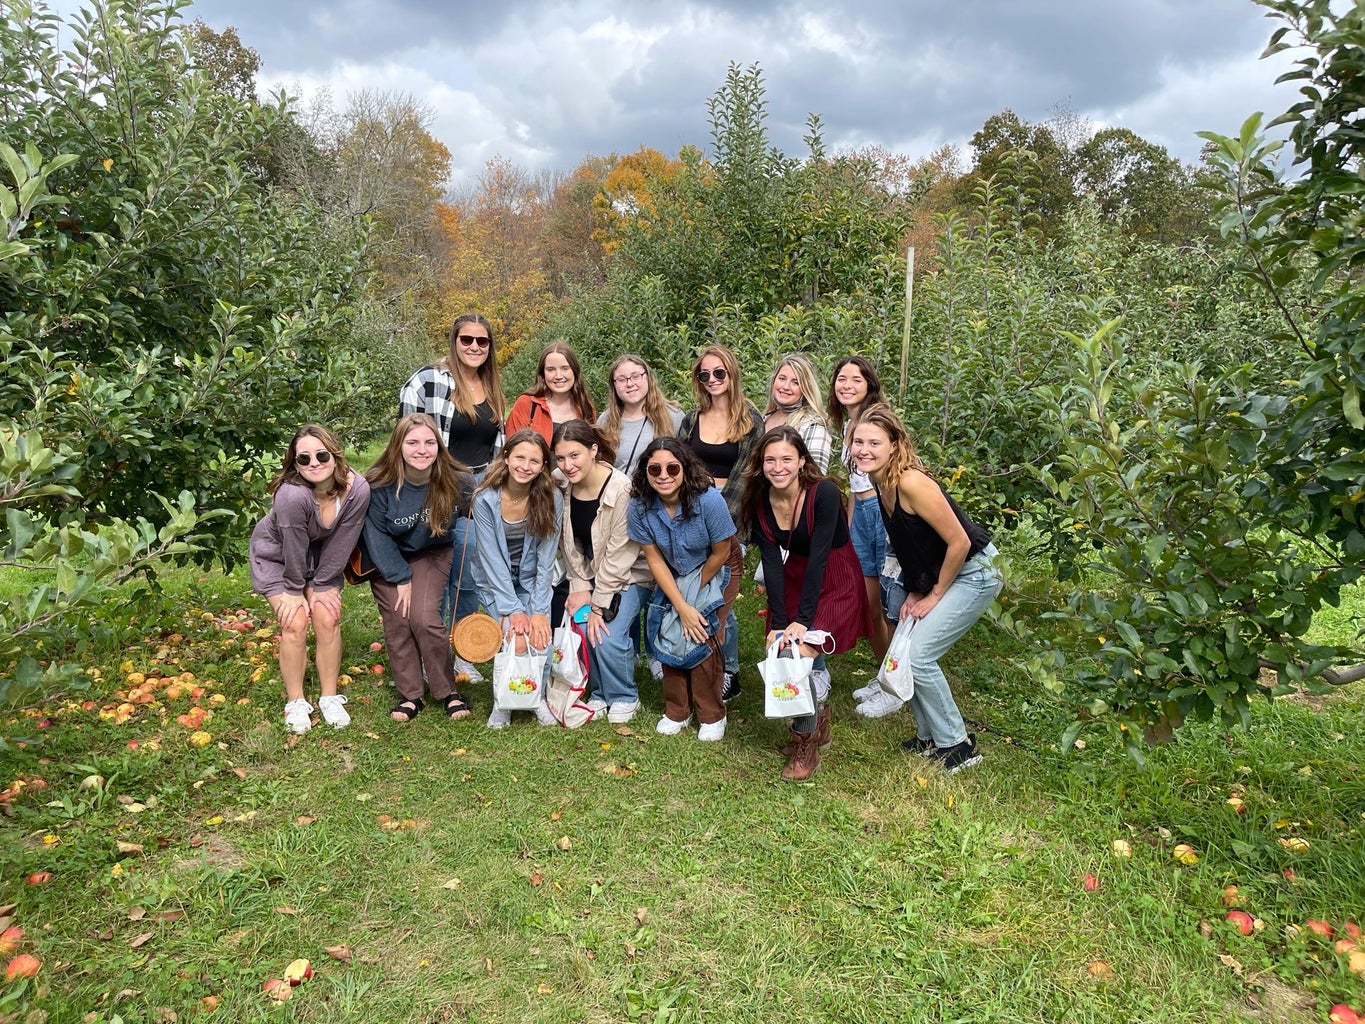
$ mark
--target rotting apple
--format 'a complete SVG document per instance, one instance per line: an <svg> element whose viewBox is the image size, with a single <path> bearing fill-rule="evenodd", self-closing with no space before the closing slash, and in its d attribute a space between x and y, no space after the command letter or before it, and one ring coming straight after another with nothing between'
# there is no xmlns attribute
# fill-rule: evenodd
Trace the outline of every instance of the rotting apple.
<svg viewBox="0 0 1365 1024"><path fill-rule="evenodd" d="M11 959L7 965L6 974L7 981L12 981L16 979L33 977L40 970L41 964L39 960L31 954L19 954Z"/></svg>
<svg viewBox="0 0 1365 1024"><path fill-rule="evenodd" d="M1229 885L1224 887L1221 898L1224 906L1230 908L1239 906L1243 902L1237 885Z"/></svg>
<svg viewBox="0 0 1365 1024"><path fill-rule="evenodd" d="M7 956L17 951L21 944L24 934L23 928L17 926L10 926L0 933L0 956Z"/></svg>
<svg viewBox="0 0 1365 1024"><path fill-rule="evenodd" d="M291 986L296 986L310 979L313 975L313 970L310 961L303 958L293 960L286 968L283 977Z"/></svg>
<svg viewBox="0 0 1365 1024"><path fill-rule="evenodd" d="M262 989L264 993L277 1001L283 1001L292 998L292 987L288 982L281 979L273 978L264 982Z"/></svg>
<svg viewBox="0 0 1365 1024"><path fill-rule="evenodd" d="M1083 876L1082 883L1083 889L1087 892L1092 892L1101 888L1101 883L1097 876L1092 873L1087 873Z"/></svg>

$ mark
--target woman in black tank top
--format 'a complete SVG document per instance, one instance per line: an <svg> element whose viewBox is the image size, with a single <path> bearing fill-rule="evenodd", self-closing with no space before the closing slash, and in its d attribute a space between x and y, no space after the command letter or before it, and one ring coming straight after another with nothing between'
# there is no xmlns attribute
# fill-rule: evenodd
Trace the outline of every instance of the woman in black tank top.
<svg viewBox="0 0 1365 1024"><path fill-rule="evenodd" d="M938 661L990 606L1004 582L989 560L996 552L988 534L958 507L920 460L898 415L884 404L862 411L854 425L851 448L857 467L871 478L878 495L889 542L904 570L906 593L897 610L900 622L886 658L892 659L899 651L910 659L915 690L909 701L918 725L917 736L902 743L903 748L938 760L950 773L980 762L974 736L969 735ZM904 701L879 686L856 710L866 717L880 717L898 710Z"/></svg>

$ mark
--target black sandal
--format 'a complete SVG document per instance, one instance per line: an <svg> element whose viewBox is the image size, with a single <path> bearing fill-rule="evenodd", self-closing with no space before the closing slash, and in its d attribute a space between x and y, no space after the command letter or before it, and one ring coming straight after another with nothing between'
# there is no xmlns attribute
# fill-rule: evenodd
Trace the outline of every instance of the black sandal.
<svg viewBox="0 0 1365 1024"><path fill-rule="evenodd" d="M406 717L394 721L411 722L426 705L420 697L402 700L390 709L390 716L400 714Z"/></svg>
<svg viewBox="0 0 1365 1024"><path fill-rule="evenodd" d="M451 693L443 702L445 713L450 720L457 720L471 716L472 709L466 697L457 691Z"/></svg>

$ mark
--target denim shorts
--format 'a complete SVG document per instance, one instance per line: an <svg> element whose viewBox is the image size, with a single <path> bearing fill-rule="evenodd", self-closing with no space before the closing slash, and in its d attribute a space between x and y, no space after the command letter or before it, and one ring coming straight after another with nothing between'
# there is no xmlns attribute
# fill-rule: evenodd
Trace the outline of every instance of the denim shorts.
<svg viewBox="0 0 1365 1024"><path fill-rule="evenodd" d="M883 611L888 621L898 622L900 609L908 596L903 580L903 576L895 578L883 575L880 578L880 591ZM965 562L960 570L956 579L973 576L973 574L987 574L992 578L997 580L1000 576L999 570L990 565L990 560L999 554L998 549L992 544L988 544L983 550Z"/></svg>
<svg viewBox="0 0 1365 1024"><path fill-rule="evenodd" d="M887 537L876 492L866 497L855 499L853 516L850 522L850 537L861 566L864 577L878 577L887 551Z"/></svg>

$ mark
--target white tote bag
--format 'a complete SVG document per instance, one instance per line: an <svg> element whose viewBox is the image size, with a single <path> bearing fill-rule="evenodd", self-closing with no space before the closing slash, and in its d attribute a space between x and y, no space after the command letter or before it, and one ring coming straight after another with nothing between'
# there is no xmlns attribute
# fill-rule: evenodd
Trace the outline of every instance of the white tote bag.
<svg viewBox="0 0 1365 1024"><path fill-rule="evenodd" d="M783 653L781 641L776 641L768 648L765 660L757 665L764 684L765 716L769 718L788 718L814 715L816 711L814 684L811 678L813 659L801 656L795 645L789 645Z"/></svg>
<svg viewBox="0 0 1365 1024"><path fill-rule="evenodd" d="M515 652L515 640L508 632L504 637L503 647L494 658L493 675L493 692L495 707L502 710L533 710L544 698L544 671L549 649L538 651L528 645L525 653L519 654Z"/></svg>
<svg viewBox="0 0 1365 1024"><path fill-rule="evenodd" d="M913 617L909 617L898 624L878 673L878 679L883 689L904 701L911 699L914 693L914 683L911 665L911 634L917 622Z"/></svg>
<svg viewBox="0 0 1365 1024"><path fill-rule="evenodd" d="M593 719L595 712L585 704L588 684L587 669L587 650L584 637L571 621L566 612L562 625L555 631L550 656L550 677L548 686L547 703L551 713L558 722L567 728L576 728Z"/></svg>

